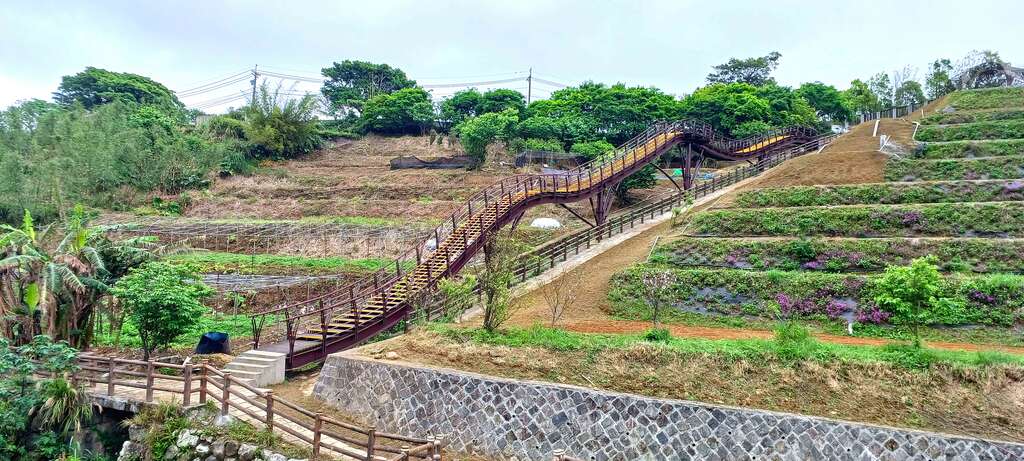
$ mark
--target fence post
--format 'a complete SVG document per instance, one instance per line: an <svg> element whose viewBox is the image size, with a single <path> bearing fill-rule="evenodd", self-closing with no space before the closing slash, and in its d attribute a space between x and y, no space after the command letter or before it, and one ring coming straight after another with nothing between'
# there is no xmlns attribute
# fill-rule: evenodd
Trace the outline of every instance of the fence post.
<svg viewBox="0 0 1024 461"><path fill-rule="evenodd" d="M562 461L563 457L564 451L560 449L556 449L555 451L554 449L554 461Z"/></svg>
<svg viewBox="0 0 1024 461"><path fill-rule="evenodd" d="M183 385L183 406L186 407L190 406L191 402L192 384L192 370L191 357L189 357L184 361L183 376L184 380Z"/></svg>
<svg viewBox="0 0 1024 461"><path fill-rule="evenodd" d="M367 452L366 456L365 461L373 461L375 444L376 434L375 426L371 425L367 431Z"/></svg>
<svg viewBox="0 0 1024 461"><path fill-rule="evenodd" d="M204 362L202 365L200 374L199 404L205 404L207 400L207 375L208 365Z"/></svg>
<svg viewBox="0 0 1024 461"><path fill-rule="evenodd" d="M321 441L321 437L322 423L323 413L316 413L315 418L313 432L313 458L315 459L319 457Z"/></svg>
<svg viewBox="0 0 1024 461"><path fill-rule="evenodd" d="M400 451L401 451L401 455L400 459L403 461L407 461L409 458L409 454L408 454L410 447L407 445L402 445Z"/></svg>
<svg viewBox="0 0 1024 461"><path fill-rule="evenodd" d="M230 388L231 376L231 372L225 371L222 385L222 394L221 409L220 416L224 416L228 415L229 410Z"/></svg>
<svg viewBox="0 0 1024 461"><path fill-rule="evenodd" d="M152 359L147 361L146 376L146 402L152 402L153 398L154 370L154 363Z"/></svg>
<svg viewBox="0 0 1024 461"><path fill-rule="evenodd" d="M274 405L273 390L267 390L265 394L266 400L266 417L265 422L268 430L272 430L273 428L274 408L273 410Z"/></svg>
<svg viewBox="0 0 1024 461"><path fill-rule="evenodd" d="M107 390L107 395L111 396L114 395L115 389L114 379L115 375L115 358L109 358L108 367Z"/></svg>

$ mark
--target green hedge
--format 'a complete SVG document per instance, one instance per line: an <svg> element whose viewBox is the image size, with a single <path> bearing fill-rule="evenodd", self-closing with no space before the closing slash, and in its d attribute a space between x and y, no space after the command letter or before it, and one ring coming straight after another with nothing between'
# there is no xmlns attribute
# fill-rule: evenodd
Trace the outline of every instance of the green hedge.
<svg viewBox="0 0 1024 461"><path fill-rule="evenodd" d="M1013 87L1011 88L994 88L960 91L951 94L948 104L959 110L991 109L1000 108L1024 107L1024 88L1020 87Z"/></svg>
<svg viewBox="0 0 1024 461"><path fill-rule="evenodd" d="M614 315L632 319L650 319L650 310L642 296L642 276L649 272L671 272L675 280L670 296L672 307L667 309L667 319L690 312L775 318L779 316L825 320L852 314L859 322L904 324L905 320L879 310L872 301L879 290L877 276L847 275L810 272L756 271L720 269L674 269L640 264L613 276L609 297ZM983 276L945 276L938 297L942 299L942 308L926 323L946 325L976 324L1010 326L1024 320L1024 276L999 274Z"/></svg>
<svg viewBox="0 0 1024 461"><path fill-rule="evenodd" d="M922 126L916 136L916 140L926 142L933 142L997 139L1024 139L1024 120L1003 120L952 125L934 126Z"/></svg>
<svg viewBox="0 0 1024 461"><path fill-rule="evenodd" d="M991 179L1011 179L1024 178L1024 156L1007 156L971 159L942 159L934 160L892 159L887 162L884 175L887 181L918 181L922 180L935 181Z"/></svg>
<svg viewBox="0 0 1024 461"><path fill-rule="evenodd" d="M173 262L190 263L199 266L201 272L206 273L278 274L296 275L300 274L317 275L372 272L384 267L393 267L395 261L381 258L353 259L338 257L317 258L292 255L258 254L252 255L218 252L197 252L175 255L168 258Z"/></svg>
<svg viewBox="0 0 1024 461"><path fill-rule="evenodd" d="M1018 181L997 180L981 182L972 181L924 183L891 183L823 186L800 186L757 189L740 193L734 202L737 207L783 207L843 205L965 202L1006 201L1017 201L1024 200L1024 182Z"/></svg>
<svg viewBox="0 0 1024 461"><path fill-rule="evenodd" d="M970 112L964 112L960 111L948 113L938 113L927 116L921 119L922 125L940 125L970 123L994 121L1020 119L1024 119L1024 109L1011 109L1007 110L993 110Z"/></svg>
<svg viewBox="0 0 1024 461"><path fill-rule="evenodd" d="M1024 273L1024 240L960 238L915 240L899 238L858 239L854 238L812 239L782 238L774 239L705 238L683 238L658 246L652 256L650 263L680 268L691 267L709 267L766 270L797 270L821 272L880 272L890 265L907 265L912 259L931 254L938 257L941 271L949 272L1006 273Z"/></svg>
<svg viewBox="0 0 1024 461"><path fill-rule="evenodd" d="M1000 202L996 203L966 203L899 205L887 205L811 208L721 209L698 213L690 220L684 231L692 234L730 237L753 236L804 236L817 235L863 237L880 236L996 236L1001 237L1024 236L1024 202Z"/></svg>
<svg viewBox="0 0 1024 461"><path fill-rule="evenodd" d="M1024 140L1011 140L965 141L958 141L938 143L920 143L921 148L916 152L915 157L926 159L963 158L1024 155Z"/></svg>

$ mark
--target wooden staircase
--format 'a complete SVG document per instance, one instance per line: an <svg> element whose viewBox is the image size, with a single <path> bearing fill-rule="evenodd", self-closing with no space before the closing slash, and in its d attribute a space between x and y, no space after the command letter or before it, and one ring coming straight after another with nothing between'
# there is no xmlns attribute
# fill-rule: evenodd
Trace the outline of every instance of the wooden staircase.
<svg viewBox="0 0 1024 461"><path fill-rule="evenodd" d="M288 370L324 360L327 354L354 346L393 326L409 315L417 295L428 292L442 279L455 275L483 245L488 236L506 224L517 219L528 208L547 203L568 203L607 194L626 177L655 160L672 147L684 143L699 145L708 156L728 160L756 159L813 137L814 133L804 127L778 130L742 140L724 138L704 122L686 121L658 123L614 151L574 170L563 174L510 176L480 191L458 209L423 242L396 259L394 269L386 269L329 293L255 314L252 318L254 338L258 349L286 354ZM269 344L259 344L262 325L272 316L283 316L287 332L285 341Z"/></svg>

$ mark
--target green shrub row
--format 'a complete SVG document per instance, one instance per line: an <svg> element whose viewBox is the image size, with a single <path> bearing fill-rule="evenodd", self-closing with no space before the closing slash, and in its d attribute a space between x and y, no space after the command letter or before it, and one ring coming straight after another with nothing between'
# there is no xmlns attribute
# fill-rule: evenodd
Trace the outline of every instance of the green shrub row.
<svg viewBox="0 0 1024 461"><path fill-rule="evenodd" d="M392 260L378 258L354 259L339 257L325 257L321 258L292 255L260 254L250 255L237 253L209 252L200 252L175 255L168 258L173 262L188 263L198 266L201 273L280 274L297 274L320 275L347 273L362 273L371 272L384 267L393 267L394 263Z"/></svg>
<svg viewBox="0 0 1024 461"><path fill-rule="evenodd" d="M1020 87L994 88L960 91L953 93L950 97L948 104L959 110L992 109L999 108L1024 107L1024 88Z"/></svg>
<svg viewBox="0 0 1024 461"><path fill-rule="evenodd" d="M1024 200L1024 182L999 180L978 182L974 181L919 183L896 183L785 187L757 189L740 193L736 199L735 206L740 207L786 207L840 205L927 203L1006 201L1017 201Z"/></svg>
<svg viewBox="0 0 1024 461"><path fill-rule="evenodd" d="M891 265L907 265L912 259L931 254L938 258L940 270L947 272L1007 273L1024 273L1024 240L984 239L967 238L933 239L882 238L868 239L845 238L825 239L820 238L806 239L791 238L775 239L682 238L657 247L650 260L652 264L680 267L711 267L741 269L831 272L879 272Z"/></svg>
<svg viewBox="0 0 1024 461"><path fill-rule="evenodd" d="M952 125L932 126L922 126L916 136L916 140L926 142L935 142L971 140L1002 139L1024 139L1024 120L1003 120Z"/></svg>
<svg viewBox="0 0 1024 461"><path fill-rule="evenodd" d="M919 158L928 159L959 158L986 157L1024 155L1024 140L1016 139L1008 140L968 141L958 141L938 143L922 143L920 148L914 155Z"/></svg>
<svg viewBox="0 0 1024 461"><path fill-rule="evenodd" d="M964 236L968 237L987 236L999 237L1024 236L1024 202L997 202L993 203L964 203L897 205L887 205L811 208L721 209L696 214L688 223L683 232L698 235L732 237L751 236L807 236L816 235L862 237L885 236Z"/></svg>
<svg viewBox="0 0 1024 461"><path fill-rule="evenodd" d="M645 300L642 279L651 272L670 273L673 283L667 298L671 307L660 314L667 319L695 312L724 315L741 315L771 318L783 317L825 320L829 319L850 318L862 323L881 323L906 324L908 320L879 309L873 301L881 288L878 276L833 274L812 272L756 271L721 269L677 269L641 264L613 276L609 296L613 314L625 318L644 320L651 318L651 310ZM953 325L995 325L1010 326L1024 320L1024 276L999 274L980 276L945 275L926 324Z"/></svg>
<svg viewBox="0 0 1024 461"><path fill-rule="evenodd" d="M920 120L922 125L940 125L970 123L994 121L1020 119L1024 119L1024 109L1009 109L1007 110L994 110L967 112L960 111L948 113L938 113L926 116Z"/></svg>
<svg viewBox="0 0 1024 461"><path fill-rule="evenodd" d="M970 159L941 159L935 160L893 159L887 162L884 175L887 181L939 181L962 180L995 179L1011 179L1024 178L1024 156L1006 156Z"/></svg>

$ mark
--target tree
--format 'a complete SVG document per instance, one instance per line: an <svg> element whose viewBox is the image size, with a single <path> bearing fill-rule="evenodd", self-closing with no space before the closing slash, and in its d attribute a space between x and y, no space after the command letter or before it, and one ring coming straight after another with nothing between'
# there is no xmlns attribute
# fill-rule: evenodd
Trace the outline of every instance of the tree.
<svg viewBox="0 0 1024 461"><path fill-rule="evenodd" d="M115 240L108 236L113 226L89 226L84 210L78 205L65 224L63 236L50 235L54 225L41 230L34 225L30 212L26 211L22 226L18 228L0 224L0 248L6 249L9 255L0 261L0 325L3 329L3 335L21 344L40 333L67 341L74 346L86 347L91 339L93 315L109 289L109 285L122 275L128 268L150 259L161 250L155 246L155 240L148 237Z"/></svg>
<svg viewBox="0 0 1024 461"><path fill-rule="evenodd" d="M474 158L475 162L473 168L479 168L485 162L487 146L498 140L506 142L512 140L514 128L518 120L517 113L512 109L499 113L487 113L467 120L455 127L454 131L458 136L466 154Z"/></svg>
<svg viewBox="0 0 1024 461"><path fill-rule="evenodd" d="M476 88L471 88L466 90L462 90L443 100L441 104L441 117L450 123L450 126L454 127L466 119L479 115L477 111L481 101L482 95Z"/></svg>
<svg viewBox="0 0 1024 461"><path fill-rule="evenodd" d="M847 99L851 105L852 109L857 112L862 113L877 112L881 107L878 95L873 92L868 84L858 79L851 81L851 87L844 92Z"/></svg>
<svg viewBox="0 0 1024 461"><path fill-rule="evenodd" d="M308 94L298 98L289 97L282 95L280 85L272 91L265 81L260 87L256 99L242 110L242 122L241 127L245 138L251 145L254 157L293 158L310 152L320 146L321 139L318 133L318 120L316 114L319 105L315 96Z"/></svg>
<svg viewBox="0 0 1024 461"><path fill-rule="evenodd" d="M483 93L476 108L476 114L482 114L496 112L503 112L509 109L514 109L517 113L521 113L525 108L525 98L520 92L509 89L495 89Z"/></svg>
<svg viewBox="0 0 1024 461"><path fill-rule="evenodd" d="M950 93L956 89L951 78L952 65L949 59L938 59L932 63L927 75L925 85L929 99L936 99Z"/></svg>
<svg viewBox="0 0 1024 461"><path fill-rule="evenodd" d="M137 74L115 72L88 66L83 72L69 76L64 76L57 92L53 93L54 99L58 104L69 106L76 102L81 104L87 109L117 101L156 106L162 110L180 118L184 118L184 106L170 90L163 85L149 78Z"/></svg>
<svg viewBox="0 0 1024 461"><path fill-rule="evenodd" d="M415 87L417 82L409 79L401 69L393 68L386 64L377 64L368 62L352 60L346 60L340 63L334 62L331 67L323 68L321 72L323 76L327 78L321 89L322 94L330 101L332 112L343 115L359 115L362 111L365 103L376 96Z"/></svg>
<svg viewBox="0 0 1024 461"><path fill-rule="evenodd" d="M938 297L941 286L941 276L935 263L938 259L931 255L925 257L914 259L909 266L888 266L879 281L874 301L882 308L894 314L894 318L911 325L915 346L920 348L920 326L932 323L935 317L932 310L942 302Z"/></svg>
<svg viewBox="0 0 1024 461"><path fill-rule="evenodd" d="M129 322L137 328L144 351L144 359L148 360L154 350L166 347L183 334L191 330L207 309L201 301L212 294L213 290L204 284L196 268L188 265L176 265L160 262L150 262L132 270L114 285L111 292L125 307Z"/></svg>
<svg viewBox="0 0 1024 461"><path fill-rule="evenodd" d="M654 330L659 328L659 324L661 308L670 302L673 288L677 280L674 274L668 271L660 270L647 270L641 275L642 295L651 310L651 318Z"/></svg>
<svg viewBox="0 0 1024 461"><path fill-rule="evenodd" d="M511 290L515 277L513 270L513 264L523 248L509 240L492 236L485 244L484 270L478 275L477 279L484 301L483 324L484 329L489 332L494 332L512 316L517 308Z"/></svg>
<svg viewBox="0 0 1024 461"><path fill-rule="evenodd" d="M717 129L735 137L752 134L753 128L782 127L795 125L812 126L818 122L815 111L807 101L792 89L771 84L756 87L746 83L732 83L730 84L713 84L699 89L682 101L682 113L687 117L695 118L709 123ZM763 124L749 125L743 126L751 122L763 122Z"/></svg>
<svg viewBox="0 0 1024 461"><path fill-rule="evenodd" d="M878 73L869 79L868 85L872 93L876 95L879 101L880 109L888 108L894 106L894 88L891 82L889 75L885 73Z"/></svg>
<svg viewBox="0 0 1024 461"><path fill-rule="evenodd" d="M850 121L853 117L853 109L851 104L845 95L834 87L820 82L815 82L811 83L803 83L796 91L797 94L805 99L816 112L819 117L829 121L838 122Z"/></svg>
<svg viewBox="0 0 1024 461"><path fill-rule="evenodd" d="M564 270L552 280L541 288L542 295L550 310L550 323L551 327L556 327L565 311L573 305L580 294L579 290L585 275L582 270Z"/></svg>
<svg viewBox="0 0 1024 461"><path fill-rule="evenodd" d="M429 94L421 88L405 88L391 93L379 94L367 100L363 106L361 119L366 129L372 132L386 134L421 134L431 125L434 119L434 113Z"/></svg>
<svg viewBox="0 0 1024 461"><path fill-rule="evenodd" d="M904 82L894 90L894 99L896 104L900 106L913 105L918 106L922 105L927 100L920 84L917 81L909 80Z"/></svg>
<svg viewBox="0 0 1024 461"><path fill-rule="evenodd" d="M774 51L765 56L742 59L732 58L725 64L714 66L715 71L707 76L707 82L712 83L745 83L757 86L776 83L770 74L777 68L781 54Z"/></svg>

